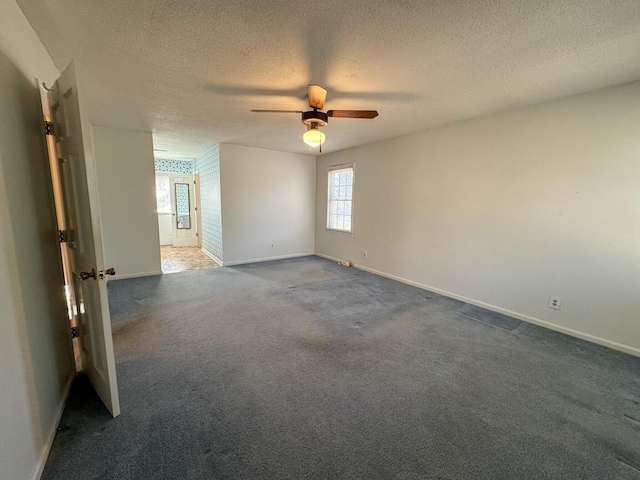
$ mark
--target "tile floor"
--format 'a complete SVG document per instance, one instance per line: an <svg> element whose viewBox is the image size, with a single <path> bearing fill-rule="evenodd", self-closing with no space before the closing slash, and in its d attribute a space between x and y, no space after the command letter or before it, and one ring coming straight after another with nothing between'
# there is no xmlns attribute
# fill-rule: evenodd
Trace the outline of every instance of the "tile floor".
<svg viewBox="0 0 640 480"><path fill-rule="evenodd" d="M219 267L220 265L208 256L198 247L183 247L161 246L161 251L162 273L174 273L189 270L195 270Z"/></svg>

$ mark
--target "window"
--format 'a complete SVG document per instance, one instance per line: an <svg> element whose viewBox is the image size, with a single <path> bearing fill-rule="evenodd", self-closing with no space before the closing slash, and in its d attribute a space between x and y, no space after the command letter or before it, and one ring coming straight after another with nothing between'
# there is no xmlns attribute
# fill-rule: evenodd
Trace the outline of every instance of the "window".
<svg viewBox="0 0 640 480"><path fill-rule="evenodd" d="M337 167L329 170L328 175L328 207L327 228L333 230L348 232L352 232L352 216L354 169L353 165L346 167Z"/></svg>
<svg viewBox="0 0 640 480"><path fill-rule="evenodd" d="M171 213L171 205L170 184L170 180L168 176L156 175L156 186L157 208L157 213Z"/></svg>

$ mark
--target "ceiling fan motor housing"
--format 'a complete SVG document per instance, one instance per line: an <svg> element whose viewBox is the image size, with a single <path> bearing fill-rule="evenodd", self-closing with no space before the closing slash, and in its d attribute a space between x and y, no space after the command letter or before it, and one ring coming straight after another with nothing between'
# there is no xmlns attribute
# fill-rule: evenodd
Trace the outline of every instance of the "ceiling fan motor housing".
<svg viewBox="0 0 640 480"><path fill-rule="evenodd" d="M325 126L328 122L328 115L320 111L310 111L302 113L302 123L306 125L310 125L316 123L320 127Z"/></svg>

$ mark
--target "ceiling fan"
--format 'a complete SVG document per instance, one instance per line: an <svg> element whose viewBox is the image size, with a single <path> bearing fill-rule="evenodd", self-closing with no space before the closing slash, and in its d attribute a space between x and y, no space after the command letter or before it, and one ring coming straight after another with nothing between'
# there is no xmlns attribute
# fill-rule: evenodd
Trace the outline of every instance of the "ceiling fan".
<svg viewBox="0 0 640 480"><path fill-rule="evenodd" d="M326 135L318 129L324 126L328 123L329 117L342 118L355 118L372 119L378 116L378 112L374 110L328 110L326 113L322 111L327 94L327 90L318 85L311 84L307 86L309 106L313 109L309 111L287 110L251 110L251 112L266 113L299 113L303 124L307 125L307 131L303 134L303 139L305 143L312 147L321 147L325 140Z"/></svg>

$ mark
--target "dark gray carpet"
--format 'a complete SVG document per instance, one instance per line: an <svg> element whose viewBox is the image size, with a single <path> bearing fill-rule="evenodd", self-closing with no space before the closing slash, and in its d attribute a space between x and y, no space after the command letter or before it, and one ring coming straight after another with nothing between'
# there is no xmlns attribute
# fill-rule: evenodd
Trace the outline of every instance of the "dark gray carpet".
<svg viewBox="0 0 640 480"><path fill-rule="evenodd" d="M49 479L640 479L640 359L603 348L425 291L314 257L110 282L109 287L122 413L118 419L111 419L81 378L76 382L44 474Z"/></svg>

